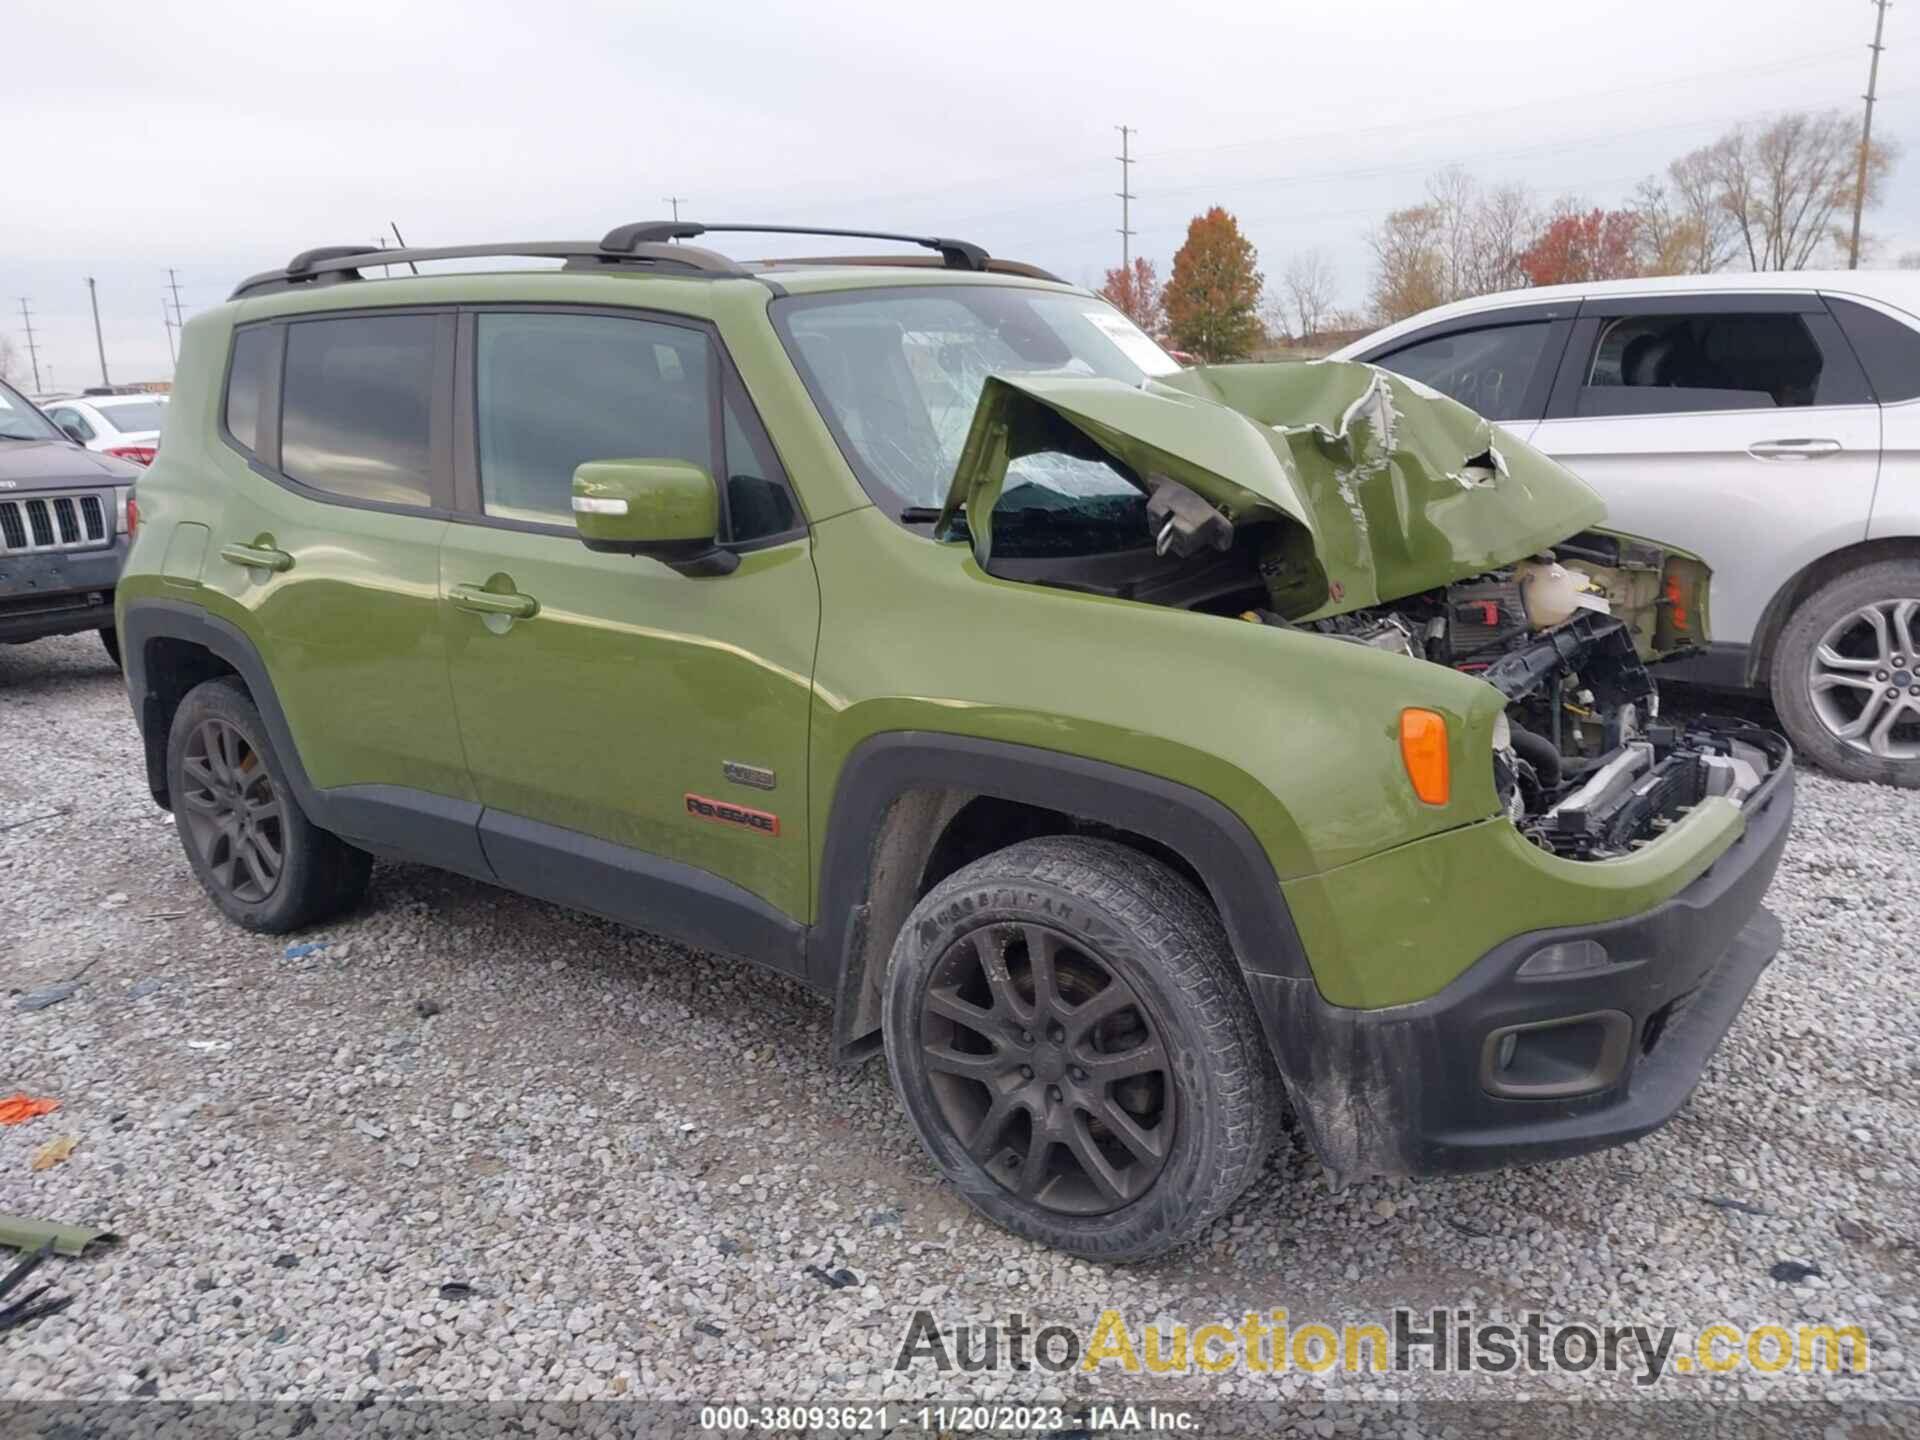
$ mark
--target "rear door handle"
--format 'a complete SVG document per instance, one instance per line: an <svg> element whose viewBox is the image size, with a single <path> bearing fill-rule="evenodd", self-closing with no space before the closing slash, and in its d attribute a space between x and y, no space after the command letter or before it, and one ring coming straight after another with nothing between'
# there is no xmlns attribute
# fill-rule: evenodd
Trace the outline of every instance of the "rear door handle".
<svg viewBox="0 0 1920 1440"><path fill-rule="evenodd" d="M279 573L289 570L294 565L294 556L276 548L237 543L231 543L223 546L220 552L222 558L236 565Z"/></svg>
<svg viewBox="0 0 1920 1440"><path fill-rule="evenodd" d="M462 584L454 586L449 593L451 603L462 610L483 615L500 615L515 619L529 619L538 613L539 605L534 597L514 592L503 593L490 591L478 586Z"/></svg>
<svg viewBox="0 0 1920 1440"><path fill-rule="evenodd" d="M1756 442L1748 447L1748 453L1755 458L1769 460L1785 459L1800 460L1817 459L1843 450L1841 442L1831 438L1784 438L1775 440Z"/></svg>

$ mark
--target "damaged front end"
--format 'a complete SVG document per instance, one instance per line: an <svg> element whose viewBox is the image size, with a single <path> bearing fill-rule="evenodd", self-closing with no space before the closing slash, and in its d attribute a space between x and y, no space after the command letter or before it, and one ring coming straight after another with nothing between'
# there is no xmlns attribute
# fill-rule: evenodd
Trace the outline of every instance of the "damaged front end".
<svg viewBox="0 0 1920 1440"><path fill-rule="evenodd" d="M1705 644L1708 570L1696 556L1601 529L1602 501L1570 472L1442 395L1365 365L1329 363L1199 368L1138 386L1084 376L997 376L987 381L936 533L970 539L981 566L997 576L1075 588L1313 633L1482 677L1509 702L1492 740L1495 789L1507 817L1538 847L1570 860L1612 859L1649 843L1711 795L1742 802L1787 758L1785 742L1765 731L1716 723L1662 724L1648 662ZM1072 468L1097 463L1127 481L1134 509L1095 493ZM1099 544L1061 543L1073 517L1099 512Z"/></svg>

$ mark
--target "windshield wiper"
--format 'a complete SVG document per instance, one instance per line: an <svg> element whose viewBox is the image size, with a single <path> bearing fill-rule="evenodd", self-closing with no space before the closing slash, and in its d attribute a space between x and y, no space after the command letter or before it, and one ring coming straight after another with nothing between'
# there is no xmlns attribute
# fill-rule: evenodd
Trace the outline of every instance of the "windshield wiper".
<svg viewBox="0 0 1920 1440"><path fill-rule="evenodd" d="M937 522L943 512L939 507L923 506L905 506L899 514L900 522L906 524L924 524ZM956 507L954 519L964 521L964 507Z"/></svg>

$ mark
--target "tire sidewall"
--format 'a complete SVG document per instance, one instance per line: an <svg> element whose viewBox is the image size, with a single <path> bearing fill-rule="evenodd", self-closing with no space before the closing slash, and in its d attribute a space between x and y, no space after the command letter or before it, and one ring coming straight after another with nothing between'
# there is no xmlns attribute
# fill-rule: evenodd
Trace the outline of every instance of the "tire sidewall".
<svg viewBox="0 0 1920 1440"><path fill-rule="evenodd" d="M936 891L931 910L916 910L897 940L889 970L885 1007L888 1067L894 1084L931 1158L976 1207L1015 1233L1094 1258L1121 1260L1162 1249L1209 1195L1207 1180L1217 1142L1207 1121L1220 1110L1210 1091L1215 1078L1192 1026L1192 1014L1160 972L1149 945L1094 904L1051 883L995 878ZM1051 926L1098 954L1133 990L1166 1044L1175 1091L1175 1141L1165 1164L1148 1193L1116 1210L1100 1215L1071 1215L1047 1210L1006 1190L969 1153L947 1124L919 1058L921 1002L938 963L957 938L986 925L1023 922Z"/></svg>
<svg viewBox="0 0 1920 1440"><path fill-rule="evenodd" d="M1813 706L1809 682L1809 665L1821 637L1832 624L1870 602L1892 598L1903 592L1920 599L1920 559L1877 563L1823 587L1794 611L1781 633L1769 676L1772 702L1798 753L1824 770L1847 779L1907 788L1920 788L1920 760L1892 760L1858 751L1831 734Z"/></svg>

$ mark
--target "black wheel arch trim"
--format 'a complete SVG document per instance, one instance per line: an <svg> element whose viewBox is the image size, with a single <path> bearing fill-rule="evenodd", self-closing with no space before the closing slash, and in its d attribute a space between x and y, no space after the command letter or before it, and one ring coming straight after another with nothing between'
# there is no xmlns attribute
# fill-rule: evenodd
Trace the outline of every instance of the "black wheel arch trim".
<svg viewBox="0 0 1920 1440"><path fill-rule="evenodd" d="M868 903L877 847L889 809L901 796L916 790L950 788L1033 805L1148 837L1183 857L1201 877L1225 924L1239 964L1246 972L1311 980L1311 970L1271 861L1244 821L1223 803L1191 787L1127 767L1036 747L935 732L903 731L878 734L860 743L843 765L832 797L819 878L819 913L808 946L813 983L835 997L835 1050L844 1059L863 1058L875 1050L871 1035L853 1034L860 990L867 980L863 956L874 937L890 946L892 938L868 936Z"/></svg>

